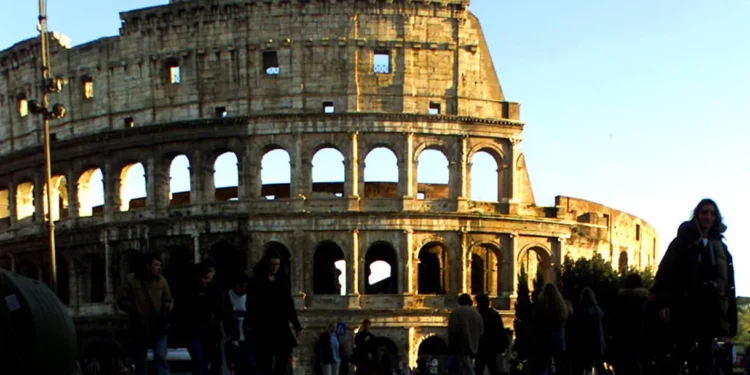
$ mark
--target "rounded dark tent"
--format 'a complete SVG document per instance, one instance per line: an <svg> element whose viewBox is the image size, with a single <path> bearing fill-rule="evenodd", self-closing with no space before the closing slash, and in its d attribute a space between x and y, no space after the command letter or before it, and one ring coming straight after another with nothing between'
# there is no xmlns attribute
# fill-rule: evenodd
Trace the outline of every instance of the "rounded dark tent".
<svg viewBox="0 0 750 375"><path fill-rule="evenodd" d="M3 368L2 372L10 374L68 375L74 371L77 352L77 340L75 326L66 308L48 286L32 279L0 269L0 343L0 362Z"/></svg>

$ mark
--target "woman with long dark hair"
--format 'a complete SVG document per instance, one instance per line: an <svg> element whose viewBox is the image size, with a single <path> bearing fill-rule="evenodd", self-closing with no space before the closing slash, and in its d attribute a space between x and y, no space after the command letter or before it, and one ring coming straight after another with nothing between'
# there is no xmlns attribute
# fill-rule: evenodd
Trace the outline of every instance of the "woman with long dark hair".
<svg viewBox="0 0 750 375"><path fill-rule="evenodd" d="M532 375L547 373L553 365L556 369L558 374L563 374L566 367L564 360L564 354L566 350L565 328L569 313L565 302L557 287L551 283L546 283L538 297L533 320L534 342L534 351L533 356L537 358L532 363Z"/></svg>
<svg viewBox="0 0 750 375"><path fill-rule="evenodd" d="M713 344L715 339L724 340L733 338L737 333L737 305L735 291L734 271L732 257L723 241L723 233L727 230L717 205L712 199L704 199L695 207L691 220L685 222L680 225L676 238L671 242L655 277L655 285L653 289L654 301L657 305L661 319L669 325L676 344L675 361L671 367L671 371L678 372L688 356L690 350L697 342L697 365L699 374L709 374L714 371L715 363Z"/></svg>

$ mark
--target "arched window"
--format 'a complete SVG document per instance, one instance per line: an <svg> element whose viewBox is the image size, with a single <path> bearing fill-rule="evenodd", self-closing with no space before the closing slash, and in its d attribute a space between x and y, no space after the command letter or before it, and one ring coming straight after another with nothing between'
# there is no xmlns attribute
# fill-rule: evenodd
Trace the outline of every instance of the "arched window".
<svg viewBox="0 0 750 375"><path fill-rule="evenodd" d="M444 246L438 243L433 243L424 246L419 252L418 275L418 294L442 294L446 293L448 282L449 269L448 265L448 254Z"/></svg>
<svg viewBox="0 0 750 375"><path fill-rule="evenodd" d="M190 194L191 188L190 161L186 155L178 155L172 159L170 166L170 206L180 206L190 204L191 198Z"/></svg>
<svg viewBox="0 0 750 375"><path fill-rule="evenodd" d="M214 183L215 191L214 196L216 201L226 201L237 200L239 196L238 191L239 171L237 155L232 152L225 152L217 157L214 164Z"/></svg>
<svg viewBox="0 0 750 375"><path fill-rule="evenodd" d="M95 214L102 214L105 200L103 176L102 170L98 168L94 168L84 171L78 179L78 194L79 216L84 217L91 216Z"/></svg>
<svg viewBox="0 0 750 375"><path fill-rule="evenodd" d="M62 175L52 176L52 206L51 215L53 221L57 221L67 216L68 212L68 187L66 178ZM47 200L47 186L45 182L43 193L43 204L45 216L45 220L49 219L50 213Z"/></svg>
<svg viewBox="0 0 750 375"><path fill-rule="evenodd" d="M397 157L390 149L383 147L379 147L370 151L365 158L364 179L365 184L364 193L365 197L370 198L398 197L398 184L399 180L398 161Z"/></svg>
<svg viewBox="0 0 750 375"><path fill-rule="evenodd" d="M28 218L33 217L35 211L34 188L34 184L30 182L24 182L16 185L16 212L18 221Z"/></svg>
<svg viewBox="0 0 750 375"><path fill-rule="evenodd" d="M449 197L449 181L450 177L449 164L447 157L441 151L432 149L426 149L419 154L417 165L417 199L444 199Z"/></svg>
<svg viewBox="0 0 750 375"><path fill-rule="evenodd" d="M286 198L290 197L291 173L290 155L286 150L280 149L275 149L264 154L261 161L261 172L262 194L266 199L271 200L279 198Z"/></svg>
<svg viewBox="0 0 750 375"><path fill-rule="evenodd" d="M145 207L146 199L146 179L145 170L142 163L133 163L127 165L121 170L120 177L120 211L128 211L131 209Z"/></svg>
<svg viewBox="0 0 750 375"><path fill-rule="evenodd" d="M344 254L341 248L333 242L329 241L325 241L318 245L315 251L313 269L313 294L346 295L345 282L345 269L340 269L340 264L345 265Z"/></svg>
<svg viewBox="0 0 750 375"><path fill-rule="evenodd" d="M475 295L479 294L498 295L500 288L499 283L500 279L499 270L499 262L498 255L495 248L487 245L481 245L473 248L471 252L471 293Z"/></svg>
<svg viewBox="0 0 750 375"><path fill-rule="evenodd" d="M394 294L398 293L398 262L396 252L390 244L382 242L377 242L367 250L365 258L365 267L366 277L365 294Z"/></svg>
<svg viewBox="0 0 750 375"><path fill-rule="evenodd" d="M343 198L344 192L345 172L344 157L337 149L331 148L323 148L315 153L312 159L312 190L313 194L331 195Z"/></svg>
<svg viewBox="0 0 750 375"><path fill-rule="evenodd" d="M499 189L499 175L497 159L493 155L486 151L479 151L474 154L471 159L471 185L471 199L475 201L480 201L497 202Z"/></svg>

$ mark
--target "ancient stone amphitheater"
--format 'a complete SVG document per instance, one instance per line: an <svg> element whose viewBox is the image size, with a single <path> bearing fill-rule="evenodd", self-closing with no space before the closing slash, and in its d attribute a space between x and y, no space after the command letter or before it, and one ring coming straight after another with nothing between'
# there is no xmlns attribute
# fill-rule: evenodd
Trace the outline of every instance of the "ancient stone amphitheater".
<svg viewBox="0 0 750 375"><path fill-rule="evenodd" d="M658 241L655 229L637 217L592 202L557 196L554 207L536 206L520 145L523 128L518 103L505 101L480 24L469 10L469 0L174 0L168 5L123 12L120 36L107 37L72 48L64 36L52 33L52 69L69 80L68 86L50 100L67 106L68 116L52 122L53 208L46 208L41 120L28 112L28 101L39 97L39 41L23 40L0 54L0 266L42 281L49 279L45 217L56 219L60 294L84 335L122 328L122 317L112 302L118 286L139 252L162 252L166 274L174 284L189 264L211 255L225 273L248 269L270 248L282 251L305 330L302 346L294 353L298 374L308 371L313 339L333 319L353 325L368 317L393 352L413 365L418 356L443 347L447 315L459 293L490 293L497 308L511 312L520 267L548 271L566 256L589 257L597 253L622 267L654 265ZM492 159L497 195L491 202L472 199L473 161L478 154ZM394 158L398 182L366 181L368 155L372 150L384 150ZM335 152L343 162L342 181L316 182L311 171L316 152ZM262 183L263 156L281 150L289 157L289 183ZM423 153L441 153L450 174L446 184L426 183L417 171ZM170 166L177 157L189 160L189 191L170 192ZM135 178L145 179L146 197L131 197L126 187ZM215 177L220 158L230 167L234 187ZM375 265L385 272L385 280L370 280ZM336 264L343 270L343 290L338 290ZM91 196L94 185L103 186L104 197ZM320 168L342 168L336 163Z"/></svg>

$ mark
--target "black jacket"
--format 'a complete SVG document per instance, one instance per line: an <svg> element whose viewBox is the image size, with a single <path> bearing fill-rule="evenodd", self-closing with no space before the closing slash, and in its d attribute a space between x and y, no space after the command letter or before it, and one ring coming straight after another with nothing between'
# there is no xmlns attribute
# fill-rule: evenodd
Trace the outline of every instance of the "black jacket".
<svg viewBox="0 0 750 375"><path fill-rule="evenodd" d="M478 356L495 356L505 351L509 344L509 339L506 333L502 319L502 318L498 312L490 308L485 309L483 308L478 310L483 319L484 331L479 342Z"/></svg>
<svg viewBox="0 0 750 375"><path fill-rule="evenodd" d="M253 276L250 285L248 300L252 308L248 317L252 338L259 345L271 350L287 350L297 346L297 342L291 327L298 332L302 330L291 294L291 286L286 282L284 277L277 276L272 282L266 275L261 273Z"/></svg>
<svg viewBox="0 0 750 375"><path fill-rule="evenodd" d="M679 228L677 236L670 244L657 272L652 292L656 306L660 309L670 308L670 323L676 329L691 332L693 336L698 335L716 337L737 336L737 304L735 290L734 271L732 257L722 240L725 227L718 233L709 233L709 244L721 244L715 251L722 251L727 263L726 272L726 281L718 287L705 272L706 247L701 240L701 235L695 222L689 221L683 223ZM723 254L715 254L719 257Z"/></svg>

